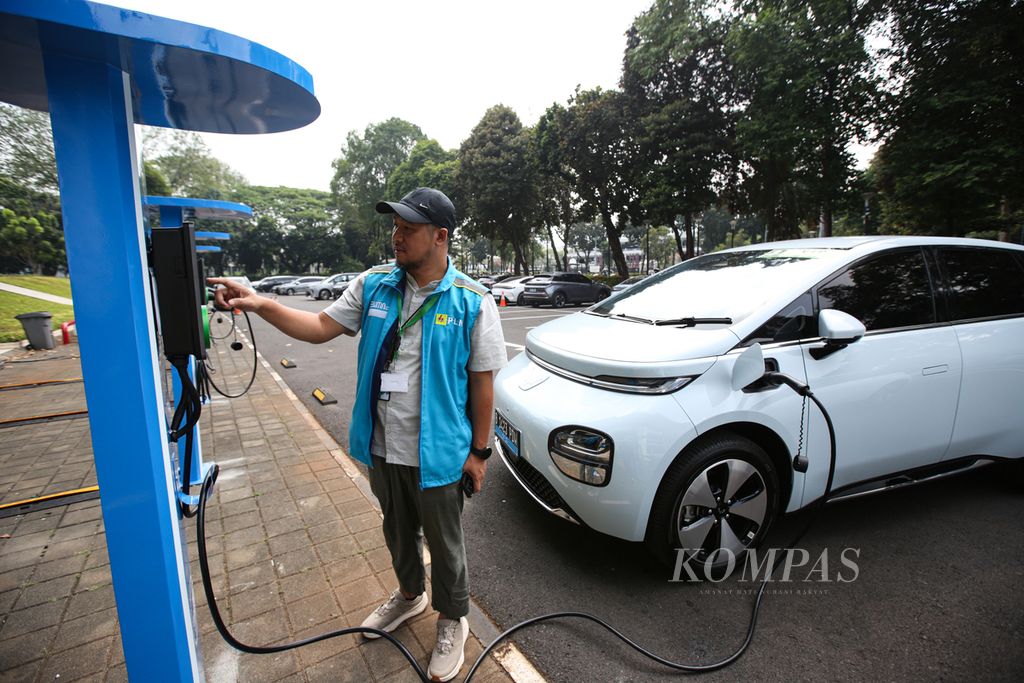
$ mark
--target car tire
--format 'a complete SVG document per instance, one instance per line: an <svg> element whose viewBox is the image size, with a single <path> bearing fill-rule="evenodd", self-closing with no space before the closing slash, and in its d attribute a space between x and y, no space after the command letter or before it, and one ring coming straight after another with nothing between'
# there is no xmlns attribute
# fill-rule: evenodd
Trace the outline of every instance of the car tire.
<svg viewBox="0 0 1024 683"><path fill-rule="evenodd" d="M600 302L609 297L609 293L610 292L602 291L598 293L596 298L596 302Z"/></svg>
<svg viewBox="0 0 1024 683"><path fill-rule="evenodd" d="M517 307L522 307L525 303L525 298L523 294L519 294L517 298L515 304L516 302Z"/></svg>
<svg viewBox="0 0 1024 683"><path fill-rule="evenodd" d="M699 439L686 448L669 468L660 485L651 510L645 542L650 552L664 565L678 568L677 555L682 552L694 575L703 578L721 577L740 565L748 550L757 547L765 537L779 507L779 479L774 465L765 451L751 439L729 432L720 432Z"/></svg>
<svg viewBox="0 0 1024 683"><path fill-rule="evenodd" d="M324 289L319 291L317 296L318 300L326 300L332 297L332 290Z"/></svg>
<svg viewBox="0 0 1024 683"><path fill-rule="evenodd" d="M294 294L294 289L290 288L288 288L285 292L286 295L290 296Z"/></svg>
<svg viewBox="0 0 1024 683"><path fill-rule="evenodd" d="M561 308L565 306L566 300L565 295L561 292L556 292L553 297L552 304L554 308Z"/></svg>

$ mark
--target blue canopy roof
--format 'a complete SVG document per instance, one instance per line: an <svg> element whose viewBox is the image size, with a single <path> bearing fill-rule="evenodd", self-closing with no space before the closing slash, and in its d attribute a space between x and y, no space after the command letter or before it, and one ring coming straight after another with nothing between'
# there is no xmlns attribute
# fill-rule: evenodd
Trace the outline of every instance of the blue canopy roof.
<svg viewBox="0 0 1024 683"><path fill-rule="evenodd" d="M150 208L173 207L181 209L188 214L200 219L217 219L226 220L247 218L252 216L252 208L245 204L220 200L191 198L171 197L148 195L144 197L143 204Z"/></svg>
<svg viewBox="0 0 1024 683"><path fill-rule="evenodd" d="M201 26L82 0L0 0L0 100L31 109L49 111L43 57L46 50L112 65L131 75L135 123L207 132L232 133L268 133L290 130L306 125L319 117L320 105L314 95L312 77L303 67L273 50L231 34Z"/></svg>

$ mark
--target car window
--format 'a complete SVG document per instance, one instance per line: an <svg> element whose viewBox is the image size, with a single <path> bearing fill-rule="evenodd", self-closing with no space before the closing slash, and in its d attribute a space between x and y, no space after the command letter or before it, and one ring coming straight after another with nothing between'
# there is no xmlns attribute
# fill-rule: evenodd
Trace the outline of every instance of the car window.
<svg viewBox="0 0 1024 683"><path fill-rule="evenodd" d="M530 284L535 285L547 284L552 281L552 276L549 274L543 274L534 277Z"/></svg>
<svg viewBox="0 0 1024 683"><path fill-rule="evenodd" d="M713 253L688 260L650 276L590 309L591 313L630 316L653 320L684 316L705 317L727 317L737 322L763 307L766 301L815 272L820 272L824 264L845 258L848 252L840 248L765 248Z"/></svg>
<svg viewBox="0 0 1024 683"><path fill-rule="evenodd" d="M922 251L915 249L885 253L855 264L818 288L819 309L836 309L848 313L862 322L869 331L935 323L936 314L932 287Z"/></svg>
<svg viewBox="0 0 1024 683"><path fill-rule="evenodd" d="M956 321L1019 314L1024 313L1024 274L1019 261L1012 252L996 249L970 248L941 248L938 254L949 284L949 306L952 319Z"/></svg>
<svg viewBox="0 0 1024 683"><path fill-rule="evenodd" d="M813 302L810 292L806 292L780 311L746 339L745 344L759 342L764 344L783 342L818 337L817 321L814 315Z"/></svg>

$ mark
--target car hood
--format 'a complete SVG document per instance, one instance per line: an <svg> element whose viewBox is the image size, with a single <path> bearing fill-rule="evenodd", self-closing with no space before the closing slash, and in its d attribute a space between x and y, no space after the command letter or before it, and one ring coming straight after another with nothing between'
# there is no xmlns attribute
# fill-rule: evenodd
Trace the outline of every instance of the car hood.
<svg viewBox="0 0 1024 683"><path fill-rule="evenodd" d="M728 327L710 326L685 327L657 326L620 319L609 318L578 312L541 325L528 333L526 350L541 360L561 368L587 376L610 375L640 377L659 377L703 371L712 365L716 357L731 350L740 340Z"/></svg>

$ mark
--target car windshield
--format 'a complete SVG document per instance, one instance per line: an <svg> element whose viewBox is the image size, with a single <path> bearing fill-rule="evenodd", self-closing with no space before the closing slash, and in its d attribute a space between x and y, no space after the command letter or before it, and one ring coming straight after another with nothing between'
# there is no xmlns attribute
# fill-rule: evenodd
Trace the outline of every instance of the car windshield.
<svg viewBox="0 0 1024 683"><path fill-rule="evenodd" d="M808 272L818 269L823 261L841 258L845 250L826 248L794 248L750 250L710 254L686 261L649 277L590 309L591 313L652 322L683 317L702 318L727 318L737 322L753 312L781 288L788 286Z"/></svg>

